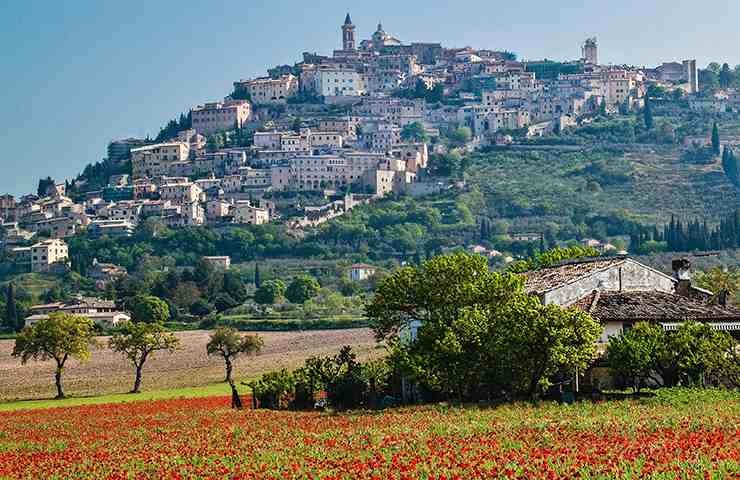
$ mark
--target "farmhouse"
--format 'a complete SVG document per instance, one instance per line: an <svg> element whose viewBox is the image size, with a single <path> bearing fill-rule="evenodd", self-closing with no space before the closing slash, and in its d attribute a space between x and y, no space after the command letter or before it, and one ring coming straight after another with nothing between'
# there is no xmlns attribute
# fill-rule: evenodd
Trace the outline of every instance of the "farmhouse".
<svg viewBox="0 0 740 480"><path fill-rule="evenodd" d="M374 274L376 270L375 267L365 264L353 264L350 268L349 275L351 280L357 282L362 281L368 278Z"/></svg>
<svg viewBox="0 0 740 480"><path fill-rule="evenodd" d="M673 262L674 275L670 276L627 257L608 257L566 263L535 271L525 272L525 290L528 294L538 296L544 304L555 304L565 307L573 306L588 312L604 325L604 332L598 343L607 344L609 336L618 335L640 321L651 321L661 324L665 330L671 330L687 320L709 323L715 329L731 332L735 335L740 334L740 310L727 304L722 294L715 299L712 293L691 285L689 260L677 260Z"/></svg>
<svg viewBox="0 0 740 480"><path fill-rule="evenodd" d="M29 310L29 315L25 320L25 325L30 326L41 320L46 319L52 313L60 312L64 313L81 315L88 318L97 324L103 327L111 327L123 322L131 320L131 317L126 313L118 310L116 306L115 302L91 297L78 297L68 301L32 306Z"/></svg>

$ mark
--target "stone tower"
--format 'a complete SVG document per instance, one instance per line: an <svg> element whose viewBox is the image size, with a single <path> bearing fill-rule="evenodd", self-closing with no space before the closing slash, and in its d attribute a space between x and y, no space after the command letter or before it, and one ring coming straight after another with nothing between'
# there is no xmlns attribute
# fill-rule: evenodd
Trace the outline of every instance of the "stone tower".
<svg viewBox="0 0 740 480"><path fill-rule="evenodd" d="M346 16L344 24L342 25L343 39L343 51L352 51L356 50L356 38L355 27L352 23L351 18L349 12Z"/></svg>
<svg viewBox="0 0 740 480"><path fill-rule="evenodd" d="M582 48L582 60L587 64L598 65L598 45L597 40L594 36L593 38L589 38L583 43Z"/></svg>

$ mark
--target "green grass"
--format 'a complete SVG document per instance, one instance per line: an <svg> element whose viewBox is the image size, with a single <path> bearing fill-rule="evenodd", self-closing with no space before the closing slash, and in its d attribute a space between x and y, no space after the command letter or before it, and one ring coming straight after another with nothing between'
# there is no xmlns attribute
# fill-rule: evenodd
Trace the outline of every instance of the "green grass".
<svg viewBox="0 0 740 480"><path fill-rule="evenodd" d="M225 395L230 395L230 390L227 383L216 383L204 386L146 391L136 394L124 393L94 396L77 397L73 396L59 400L51 399L25 400L5 402L0 403L0 412L30 409L38 409L79 406L112 403L122 403L138 401L146 401L185 398L194 398ZM249 393L249 387L239 384L240 393Z"/></svg>

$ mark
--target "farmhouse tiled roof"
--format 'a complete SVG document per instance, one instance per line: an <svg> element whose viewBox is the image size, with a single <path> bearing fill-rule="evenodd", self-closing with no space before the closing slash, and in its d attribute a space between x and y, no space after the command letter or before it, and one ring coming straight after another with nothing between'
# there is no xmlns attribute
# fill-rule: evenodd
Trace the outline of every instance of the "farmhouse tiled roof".
<svg viewBox="0 0 740 480"><path fill-rule="evenodd" d="M595 318L601 321L653 321L657 322L694 320L699 321L740 321L740 309L728 305L724 306L685 296L656 291L606 291L604 292L592 292L574 305L589 313Z"/></svg>
<svg viewBox="0 0 740 480"><path fill-rule="evenodd" d="M525 279L525 291L530 294L540 294L570 283L576 280L600 271L605 270L624 263L627 259L623 257L607 257L571 262L522 273L522 275Z"/></svg>

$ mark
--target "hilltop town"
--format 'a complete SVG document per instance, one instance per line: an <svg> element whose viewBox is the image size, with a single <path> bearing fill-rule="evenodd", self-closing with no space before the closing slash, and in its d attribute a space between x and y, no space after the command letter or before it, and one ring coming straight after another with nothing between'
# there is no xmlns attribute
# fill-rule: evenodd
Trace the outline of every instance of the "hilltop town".
<svg viewBox="0 0 740 480"><path fill-rule="evenodd" d="M0 199L6 277L25 272L64 275L71 271L84 277L83 284L102 292L138 262L128 253L129 265L116 265L117 250L85 242L129 240L144 229L155 244L158 229L206 228L225 238L232 227L242 227L258 236L236 247L193 249L194 256L164 243L148 256L174 255L177 266L190 265L203 258L224 269L237 262L310 251L305 257L327 255L325 245L333 241L335 257L343 243L347 259L373 257L374 240L391 238L387 234L353 238L341 228L323 225L356 209L390 198L394 202L377 208L407 210L386 253L375 252L378 263L390 258L402 262L459 246L503 263L566 241L577 241L606 253L643 253L655 243L676 250L686 245L664 233L662 224L641 226L637 220L619 219L621 230L593 225L562 227L556 234L539 225L501 225L495 192L484 208L471 212L471 199L488 187L482 178L515 184L516 167L494 177L468 174L464 167L493 168L496 163L481 159L482 152L510 152L509 161L524 150L544 155L566 155L597 145L621 149L615 158L646 147L629 144L677 145L692 164L718 171L719 195L734 199L739 181L730 130L720 142L715 119L731 119L721 126L732 125L740 108L740 90L735 88L736 73L725 65L699 70L695 59L669 61L653 68L601 64L597 38L587 38L580 47L580 59L521 61L511 52L402 41L380 26L365 40L348 13L338 29L338 48L329 55L305 52L296 64L272 66L264 77L235 80L228 96L199 103L164 126L156 138L128 138L110 141L104 161L89 166L79 177L63 182L42 178L37 192L17 198L7 194ZM587 191L598 192L631 173L613 158L605 162L588 157L582 163L588 171ZM361 263L343 265L350 281L360 282L375 274L376 267ZM410 228L415 210L430 216L429 225L449 225L419 233ZM420 246L417 239L427 233L437 244ZM721 249L728 245L706 241L701 250ZM452 203L449 208L440 200L430 209L423 202L431 197ZM710 224L733 212L729 208L717 211ZM557 214L540 214L550 230ZM501 204L500 208L516 212L522 209ZM248 230L257 225L279 230ZM369 220L366 214L350 226ZM678 119L674 125L657 119Z"/></svg>

